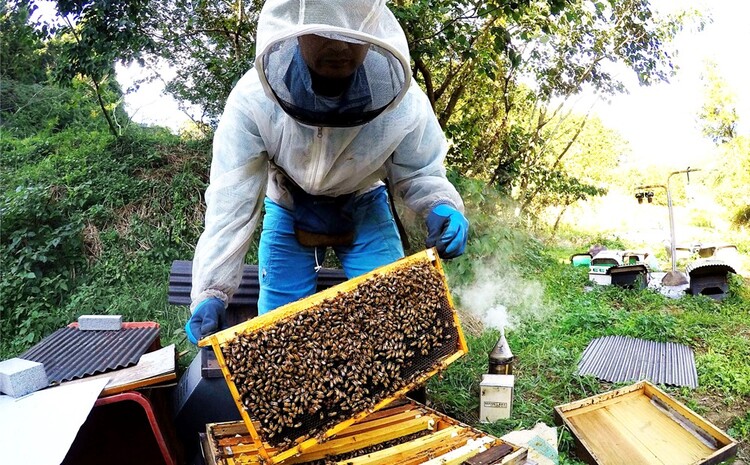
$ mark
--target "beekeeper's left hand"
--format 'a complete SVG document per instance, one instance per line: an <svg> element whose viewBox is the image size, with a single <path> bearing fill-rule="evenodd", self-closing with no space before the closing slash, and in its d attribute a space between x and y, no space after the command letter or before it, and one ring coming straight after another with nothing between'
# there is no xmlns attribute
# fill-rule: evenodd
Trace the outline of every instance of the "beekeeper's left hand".
<svg viewBox="0 0 750 465"><path fill-rule="evenodd" d="M469 224L467 219L461 212L446 204L439 204L429 213L426 219L428 234L426 242L426 247L436 247L440 257L445 259L458 257L463 254L468 238Z"/></svg>

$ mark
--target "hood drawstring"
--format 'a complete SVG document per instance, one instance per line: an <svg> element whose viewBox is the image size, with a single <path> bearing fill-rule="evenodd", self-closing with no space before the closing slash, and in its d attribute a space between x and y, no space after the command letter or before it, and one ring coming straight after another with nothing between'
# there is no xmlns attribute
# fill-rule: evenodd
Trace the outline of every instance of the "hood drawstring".
<svg viewBox="0 0 750 465"><path fill-rule="evenodd" d="M318 260L317 249L315 246L314 251L316 265L314 268L315 272L318 273L322 267Z"/></svg>

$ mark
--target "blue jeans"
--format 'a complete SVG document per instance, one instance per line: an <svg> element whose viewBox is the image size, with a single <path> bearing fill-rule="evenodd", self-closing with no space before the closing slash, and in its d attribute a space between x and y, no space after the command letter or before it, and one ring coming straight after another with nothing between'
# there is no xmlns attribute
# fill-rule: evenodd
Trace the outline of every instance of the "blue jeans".
<svg viewBox="0 0 750 465"><path fill-rule="evenodd" d="M266 198L264 202L265 212L259 247L259 272L260 290L257 313L261 315L271 310L315 293L317 280L316 265L322 264L326 251L324 247L306 247L299 244L295 236L292 212ZM341 262L346 275L349 279L366 273L404 257L402 243L389 204L387 190L383 186L355 198L354 214L355 232L353 244L347 246L332 248Z"/></svg>

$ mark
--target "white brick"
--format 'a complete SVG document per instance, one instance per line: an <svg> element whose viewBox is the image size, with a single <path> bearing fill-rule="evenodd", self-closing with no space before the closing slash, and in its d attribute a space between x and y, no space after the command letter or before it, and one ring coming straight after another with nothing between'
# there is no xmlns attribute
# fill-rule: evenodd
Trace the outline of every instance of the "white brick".
<svg viewBox="0 0 750 465"><path fill-rule="evenodd" d="M95 330L120 330L122 325L122 315L81 315L78 320L79 329L84 331Z"/></svg>
<svg viewBox="0 0 750 465"><path fill-rule="evenodd" d="M36 362L19 358L14 358L0 362L0 391L13 397L20 397L29 393L34 392L48 386L49 382L43 364Z"/></svg>

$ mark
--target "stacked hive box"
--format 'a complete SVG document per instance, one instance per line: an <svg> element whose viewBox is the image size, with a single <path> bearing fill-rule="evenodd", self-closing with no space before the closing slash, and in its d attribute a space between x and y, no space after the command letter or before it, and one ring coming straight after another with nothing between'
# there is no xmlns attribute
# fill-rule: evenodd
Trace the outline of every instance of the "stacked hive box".
<svg viewBox="0 0 750 465"><path fill-rule="evenodd" d="M466 344L455 313L440 263L433 250L427 250L209 337L200 343L212 346L256 449L264 460L277 463L306 450L401 396L467 352Z"/></svg>
<svg viewBox="0 0 750 465"><path fill-rule="evenodd" d="M470 427L413 401L400 399L386 407L365 417L353 425L341 431L331 440L315 445L299 455L285 460L282 464L329 465L375 465L387 463L391 465L476 464L494 464L511 465L525 462L526 450L515 446ZM261 459L243 422L206 424L206 440L204 444L204 455L210 465L248 465L261 463Z"/></svg>

